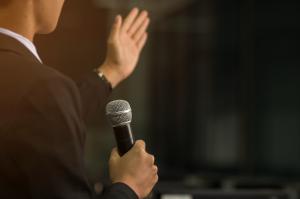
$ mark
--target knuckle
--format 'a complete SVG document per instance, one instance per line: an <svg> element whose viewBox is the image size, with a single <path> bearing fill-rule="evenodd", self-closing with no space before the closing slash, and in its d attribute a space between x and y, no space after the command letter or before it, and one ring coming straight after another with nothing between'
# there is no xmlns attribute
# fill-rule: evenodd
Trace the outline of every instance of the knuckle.
<svg viewBox="0 0 300 199"><path fill-rule="evenodd" d="M156 173L158 172L158 168L155 164L152 168L153 172Z"/></svg>
<svg viewBox="0 0 300 199"><path fill-rule="evenodd" d="M137 142L136 140L135 146L138 148L145 149L145 142L142 140L138 140Z"/></svg>
<svg viewBox="0 0 300 199"><path fill-rule="evenodd" d="M141 158L145 156L145 152L144 151L141 147L137 147L136 150L136 152L137 156Z"/></svg>
<svg viewBox="0 0 300 199"><path fill-rule="evenodd" d="M145 142L142 140L137 140L136 143L138 145L145 145Z"/></svg>
<svg viewBox="0 0 300 199"><path fill-rule="evenodd" d="M152 164L154 164L155 160L155 156L154 155L150 155L150 159Z"/></svg>
<svg viewBox="0 0 300 199"><path fill-rule="evenodd" d="M143 150L140 148L139 147L138 154L140 157L144 157L144 153L145 154Z"/></svg>

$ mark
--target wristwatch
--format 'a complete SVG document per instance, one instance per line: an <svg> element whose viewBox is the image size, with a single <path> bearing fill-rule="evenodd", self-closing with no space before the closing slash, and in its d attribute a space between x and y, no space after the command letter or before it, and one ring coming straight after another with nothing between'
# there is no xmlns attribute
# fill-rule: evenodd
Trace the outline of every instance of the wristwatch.
<svg viewBox="0 0 300 199"><path fill-rule="evenodd" d="M112 89L112 84L111 83L101 71L97 69L94 70L100 78L108 87L111 92L113 88Z"/></svg>

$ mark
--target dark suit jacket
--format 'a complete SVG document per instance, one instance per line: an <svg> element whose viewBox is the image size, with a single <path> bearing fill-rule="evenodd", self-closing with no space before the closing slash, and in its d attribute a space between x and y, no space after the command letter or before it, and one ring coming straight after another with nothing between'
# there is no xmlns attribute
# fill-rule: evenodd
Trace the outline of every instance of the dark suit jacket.
<svg viewBox="0 0 300 199"><path fill-rule="evenodd" d="M70 79L51 68L39 62L29 50L16 40L7 36L0 34L0 199L85 199L94 198L94 193L89 184L84 169L84 147L86 130L84 121L97 107L104 103L110 91L107 85L94 73L89 74L85 81L77 85ZM120 199L137 199L136 195L127 185L119 183L111 186L102 196L103 198Z"/></svg>

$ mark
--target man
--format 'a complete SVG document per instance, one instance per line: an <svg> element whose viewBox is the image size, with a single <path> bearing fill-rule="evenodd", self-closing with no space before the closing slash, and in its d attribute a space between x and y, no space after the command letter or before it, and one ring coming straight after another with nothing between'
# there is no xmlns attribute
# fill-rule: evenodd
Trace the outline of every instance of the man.
<svg viewBox="0 0 300 199"><path fill-rule="evenodd" d="M0 108L0 199L7 199L21 198L26 199L85 199L94 197L93 191L89 185L84 171L83 150L85 138L85 126L84 122L89 112L96 107L103 104L111 89L129 76L135 68L141 51L147 39L146 30L150 22L146 11L140 12L135 7L123 21L121 16L116 17L108 43L108 51L105 63L87 76L86 80L76 85L73 81L51 68L42 63L32 42L36 34L46 34L52 32L55 28L65 0L1 0L0 5ZM143 198L149 193L158 179L157 168L154 164L154 157L145 151L145 145L143 141L137 141L133 148L121 158L114 148L109 163L112 186L105 191L102 198L125 199Z"/></svg>

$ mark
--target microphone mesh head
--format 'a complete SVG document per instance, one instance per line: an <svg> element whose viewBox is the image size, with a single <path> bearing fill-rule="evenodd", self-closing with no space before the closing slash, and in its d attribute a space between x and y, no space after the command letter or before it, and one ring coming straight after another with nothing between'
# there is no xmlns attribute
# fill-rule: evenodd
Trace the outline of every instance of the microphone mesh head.
<svg viewBox="0 0 300 199"><path fill-rule="evenodd" d="M108 103L106 107L106 114L109 121L113 127L122 125L130 123L132 119L132 113L130 105L127 101L123 100L116 100Z"/></svg>

